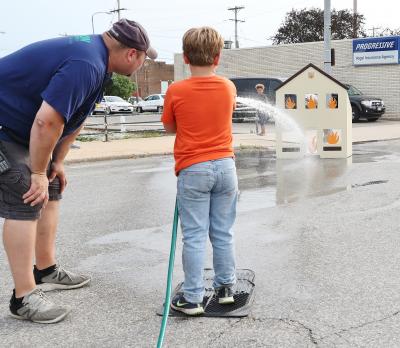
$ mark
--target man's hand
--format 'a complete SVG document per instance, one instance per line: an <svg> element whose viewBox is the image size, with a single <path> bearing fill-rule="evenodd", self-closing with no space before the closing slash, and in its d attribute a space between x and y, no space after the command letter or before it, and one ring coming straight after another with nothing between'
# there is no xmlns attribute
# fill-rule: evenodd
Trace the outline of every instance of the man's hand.
<svg viewBox="0 0 400 348"><path fill-rule="evenodd" d="M51 163L51 170L49 178L49 182L51 182L57 177L59 178L61 186L60 189L60 193L62 193L66 187L67 183L65 172L64 163L61 161L56 161Z"/></svg>
<svg viewBox="0 0 400 348"><path fill-rule="evenodd" d="M49 181L47 177L46 173L31 173L31 185L29 190L23 195L24 203L34 206L43 202L43 208L46 206L49 198L48 189Z"/></svg>

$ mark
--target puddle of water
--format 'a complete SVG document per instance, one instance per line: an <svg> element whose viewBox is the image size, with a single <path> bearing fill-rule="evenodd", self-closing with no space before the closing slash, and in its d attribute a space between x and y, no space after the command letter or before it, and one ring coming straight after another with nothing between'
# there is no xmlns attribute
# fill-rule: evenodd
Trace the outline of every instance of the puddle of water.
<svg viewBox="0 0 400 348"><path fill-rule="evenodd" d="M315 197L325 196L352 189L351 185L345 182L343 177L352 162L347 159L321 159L318 157L307 157L295 160L276 160L272 154L265 151L252 151L247 153L243 152L239 153L237 157L237 165L239 181L239 188L241 192L238 205L238 211L248 211L263 208L267 208L282 204L285 204Z"/></svg>
<svg viewBox="0 0 400 348"><path fill-rule="evenodd" d="M168 166L170 167L157 167L153 168L137 169L130 171L130 173L134 174L151 173L163 172L170 171L172 172L173 170L173 166Z"/></svg>

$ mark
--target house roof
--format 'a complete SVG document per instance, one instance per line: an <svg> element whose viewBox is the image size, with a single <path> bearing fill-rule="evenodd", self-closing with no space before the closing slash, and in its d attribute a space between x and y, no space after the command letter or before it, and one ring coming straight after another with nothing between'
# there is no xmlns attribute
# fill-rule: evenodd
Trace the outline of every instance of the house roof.
<svg viewBox="0 0 400 348"><path fill-rule="evenodd" d="M331 80L342 87L343 88L347 90L348 88L343 84L319 68L315 65L311 63L310 63L304 67L296 73L286 80L277 88L276 87L276 91L278 90L295 78L299 75L301 74L309 68L311 67L313 68Z"/></svg>

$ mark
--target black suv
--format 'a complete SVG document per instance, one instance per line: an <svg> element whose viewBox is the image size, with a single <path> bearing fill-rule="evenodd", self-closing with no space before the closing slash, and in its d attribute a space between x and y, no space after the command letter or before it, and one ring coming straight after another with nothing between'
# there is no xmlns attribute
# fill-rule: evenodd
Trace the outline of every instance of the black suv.
<svg viewBox="0 0 400 348"><path fill-rule="evenodd" d="M230 80L235 84L237 91L237 97L251 98L255 97L257 93L255 87L258 84L263 84L265 88L264 93L272 104L275 104L276 97L275 92L276 88L280 86L285 79L273 78L267 78L259 77L255 78L231 78ZM256 109L242 103L238 102L236 104L236 109L234 110L232 118L233 122L242 122L246 119L254 120L257 114Z"/></svg>
<svg viewBox="0 0 400 348"><path fill-rule="evenodd" d="M345 85L348 89L348 93L352 109L352 118L353 122L357 122L361 118L366 118L369 122L373 122L379 119L385 112L385 106L383 101L381 98L373 97L365 95L355 87L347 84Z"/></svg>

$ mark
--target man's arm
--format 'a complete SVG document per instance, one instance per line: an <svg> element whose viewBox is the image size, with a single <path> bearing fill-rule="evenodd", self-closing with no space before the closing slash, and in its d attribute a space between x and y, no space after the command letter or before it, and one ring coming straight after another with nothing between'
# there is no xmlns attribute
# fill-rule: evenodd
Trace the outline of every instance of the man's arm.
<svg viewBox="0 0 400 348"><path fill-rule="evenodd" d="M51 155L58 141L62 134L64 127L64 119L52 106L43 101L43 102L36 116L31 130L30 139L30 147L31 185L29 191L24 194L23 197L25 203L29 203L33 206L44 201L44 205L47 204L48 198L48 181L46 173L47 167L49 163Z"/></svg>
<svg viewBox="0 0 400 348"><path fill-rule="evenodd" d="M84 125L83 123L79 128L72 133L62 138L57 144L53 152L52 157L52 162L63 162L69 151L71 146L80 132Z"/></svg>
<svg viewBox="0 0 400 348"><path fill-rule="evenodd" d="M62 138L57 144L53 152L52 158L51 169L49 177L49 182L52 182L58 176L60 183L60 193L63 192L67 184L67 180L65 172L64 164L64 160L68 153L70 149L72 143L73 143L83 127L83 123L79 128L72 133Z"/></svg>

